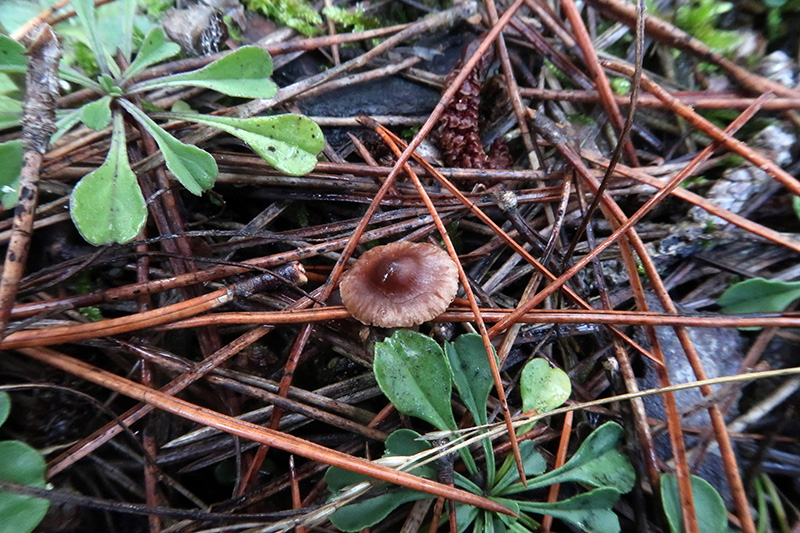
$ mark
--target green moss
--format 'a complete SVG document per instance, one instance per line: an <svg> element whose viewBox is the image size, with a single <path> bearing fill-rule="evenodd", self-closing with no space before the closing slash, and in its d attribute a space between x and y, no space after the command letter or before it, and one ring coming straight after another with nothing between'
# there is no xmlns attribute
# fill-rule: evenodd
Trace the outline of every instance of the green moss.
<svg viewBox="0 0 800 533"><path fill-rule="evenodd" d="M290 27L307 36L318 34L320 30L317 26L323 22L319 13L314 9L313 5L305 0L244 0L243 3L246 8L260 13L280 23Z"/></svg>

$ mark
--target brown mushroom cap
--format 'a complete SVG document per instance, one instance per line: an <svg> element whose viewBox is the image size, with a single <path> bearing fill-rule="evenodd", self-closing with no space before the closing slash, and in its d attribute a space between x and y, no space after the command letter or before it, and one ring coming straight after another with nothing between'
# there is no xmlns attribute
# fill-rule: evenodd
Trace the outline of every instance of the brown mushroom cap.
<svg viewBox="0 0 800 533"><path fill-rule="evenodd" d="M458 289L458 269L445 251L434 245L426 243L397 242L388 245L376 247L364 253L342 279L340 290L344 305L355 318L365 324L383 327L408 327L429 321L445 311L454 298Z"/></svg>

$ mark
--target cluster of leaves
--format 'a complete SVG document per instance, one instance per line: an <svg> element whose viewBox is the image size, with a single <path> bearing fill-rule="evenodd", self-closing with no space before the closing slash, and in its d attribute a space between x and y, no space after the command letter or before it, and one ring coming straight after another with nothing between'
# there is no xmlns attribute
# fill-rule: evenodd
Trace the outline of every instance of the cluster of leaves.
<svg viewBox="0 0 800 533"><path fill-rule="evenodd" d="M272 73L272 62L268 53L257 47L245 46L198 70L136 82L136 77L149 67L175 56L181 51L178 45L168 41L160 28L154 28L147 34L133 59L133 22L136 9L136 0L122 1L123 16L122 41L118 50L129 64L123 69L114 61L111 52L115 47L107 46L99 32L93 2L89 0L74 0L73 5L97 63L99 74L95 80L66 66L60 69L61 78L89 89L97 95L97 99L78 108L69 110L59 119L53 141L81 122L93 130L102 130L111 125L112 137L106 160L98 169L83 177L74 189L70 204L71 216L78 230L87 241L96 245L128 242L137 236L147 219L147 206L127 156L126 121L136 124L154 139L164 157L166 167L188 191L197 195L213 187L219 169L212 155L196 146L183 143L160 126L134 102L154 90L189 86L210 89L232 97L245 98L270 98L276 94L277 87L269 78ZM278 170L291 175L303 175L314 169L317 154L324 148L324 139L318 126L305 116L291 115L239 118L172 112L153 116L157 118L192 122L216 128L239 138ZM0 72L25 73L26 63L23 47L8 37L0 36ZM0 187L13 198L15 185L13 181L3 181ZM0 148L8 153L21 153L20 145L13 144Z"/></svg>
<svg viewBox="0 0 800 533"><path fill-rule="evenodd" d="M45 488L45 461L40 453L23 442L15 440L0 441L0 481L42 488ZM30 533L42 521L49 506L49 500L30 496L0 491L0 532ZM10 399L7 393L0 391L0 427L6 420L10 412Z"/></svg>
<svg viewBox="0 0 800 533"><path fill-rule="evenodd" d="M454 473L455 486L502 503L517 513L518 517L497 515L463 504L456 505L457 528L461 533L471 527L477 532L500 531L534 531L539 526L529 513L552 515L584 531L609 533L620 530L618 518L611 509L621 494L630 491L634 481L634 471L629 461L619 448L624 431L614 422L602 425L593 432L564 466L546 473L546 461L528 441L519 444L528 486L521 482L511 454L497 469L491 442L488 438L481 439L487 470L481 475L468 448L460 448L459 453L467 468L468 476ZM442 431L455 431L457 427L451 407L451 397L453 384L478 425L487 424L486 404L493 382L482 340L477 334L462 335L453 343L445 343L444 351L433 339L415 332L400 331L375 347L374 371L380 388L399 411L426 421ZM403 503L429 498L430 495L403 488L387 490L383 484L366 495L365 499L339 508L331 517L332 523L342 531L355 531L376 524ZM524 409L546 412L562 404L571 394L569 378L561 370L552 368L545 360L537 359L525 366L520 384ZM386 443L386 456L411 456L431 450L431 446L416 432L402 428L391 434ZM532 500L526 493L554 483L578 482L594 489L560 502L549 503ZM329 489L335 493L366 478L332 468L325 474ZM434 479L437 471L430 463L410 470L417 475ZM484 479L482 487L475 479Z"/></svg>

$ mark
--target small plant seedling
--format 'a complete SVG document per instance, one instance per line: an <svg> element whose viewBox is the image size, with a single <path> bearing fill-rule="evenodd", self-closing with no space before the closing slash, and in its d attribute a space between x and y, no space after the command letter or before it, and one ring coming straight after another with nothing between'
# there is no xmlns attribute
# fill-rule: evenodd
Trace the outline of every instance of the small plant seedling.
<svg viewBox="0 0 800 533"><path fill-rule="evenodd" d="M145 37L135 57L131 58L133 17L136 10L135 0L121 1L123 16L123 41L119 46L120 52L129 63L125 68L115 62L111 53L118 47L105 44L98 29L92 0L74 0L72 4L95 57L100 74L94 79L66 67L60 69L60 78L92 90L97 98L75 109L68 110L58 122L53 141L80 123L94 130L103 130L111 126L111 143L104 163L96 170L83 177L75 187L70 204L71 216L81 235L93 245L130 242L139 234L147 219L147 206L127 156L126 122L134 123L154 139L164 158L166 167L187 190L198 196L213 186L219 171L212 155L196 146L183 143L155 122L154 118L187 121L219 129L239 138L275 168L290 175L303 175L314 169L317 154L325 147L322 132L314 122L302 115L289 115L243 118L202 115L189 112L148 114L135 102L152 91L182 87L197 87L213 90L228 96L240 98L270 98L276 94L277 87L269 78L272 73L272 62L268 53L259 47L245 46L197 70L139 81L135 78L145 70L178 54L180 46L167 40L162 29L154 28ZM26 72L26 60L22 46L6 36L0 36L0 72L17 74ZM4 205L8 206L15 197L15 178L10 167L0 172L0 191ZM0 155L21 154L21 148L13 142L0 145Z"/></svg>
<svg viewBox="0 0 800 533"><path fill-rule="evenodd" d="M15 440L0 441L0 481L31 486L41 488L45 488L45 461L40 453L25 443ZM0 533L29 533L34 530L44 517L49 507L49 500L15 493L0 491ZM10 411L10 399L7 393L0 391L0 427L6 420Z"/></svg>
<svg viewBox="0 0 800 533"><path fill-rule="evenodd" d="M486 496L505 505L517 513L517 517L498 515L468 505L456 504L457 531L464 532L471 528L476 532L513 531L522 532L538 530L538 524L529 514L549 514L589 533L612 533L620 530L619 520L611 509L621 494L630 491L635 479L632 465L620 449L623 431L617 423L609 422L599 427L587 438L569 461L561 467L545 474L546 462L530 441L519 443L527 485L521 482L511 453L497 469L490 438L482 438L486 472L480 473L470 450L462 447L458 451L467 468L467 475L454 472L454 482L457 487ZM478 425L487 424L486 404L493 382L481 337L473 334L462 335L442 348L432 339L419 333L401 330L375 346L374 371L380 388L399 411L426 421L442 431L451 431L457 426L451 409L452 386L456 388L462 401ZM342 531L357 531L378 523L403 503L434 497L428 494L380 483L360 500L340 507L331 516L331 522ZM523 370L522 397L526 407L544 412L559 406L570 396L569 378L561 370L551 368L545 360L534 359ZM402 428L387 438L385 457L401 456L418 463L421 456L429 457L436 451L417 432ZM556 503L536 501L530 492L556 483L576 482L593 489ZM352 485L369 479L332 468L325 475L333 495ZM413 463L410 472L428 478L436 478L436 470L431 463L419 464Z"/></svg>

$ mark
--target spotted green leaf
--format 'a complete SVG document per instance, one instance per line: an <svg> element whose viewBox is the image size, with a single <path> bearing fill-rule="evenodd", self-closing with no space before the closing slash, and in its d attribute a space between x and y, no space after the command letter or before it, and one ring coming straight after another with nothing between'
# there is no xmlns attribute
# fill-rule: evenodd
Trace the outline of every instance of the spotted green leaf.
<svg viewBox="0 0 800 533"><path fill-rule="evenodd" d="M571 383L566 373L560 369L551 367L545 359L537 358L527 363L522 372L520 383L521 394L523 401L523 411L530 411L535 410L541 413L549 411L562 405L569 397L571 393Z"/></svg>
<svg viewBox="0 0 800 533"><path fill-rule="evenodd" d="M320 127L306 116L292 114L262 117L242 118L224 117L193 114L166 114L165 116L215 127L237 137L245 142L271 165L288 175L303 175L313 171L317 162L317 155L324 147L324 139Z"/></svg>
<svg viewBox="0 0 800 533"><path fill-rule="evenodd" d="M401 329L384 341L375 345L374 371L377 382L383 392L399 411L426 421L441 430L455 430L456 426L450 403L452 388L450 373L441 347L431 338L416 332Z"/></svg>

